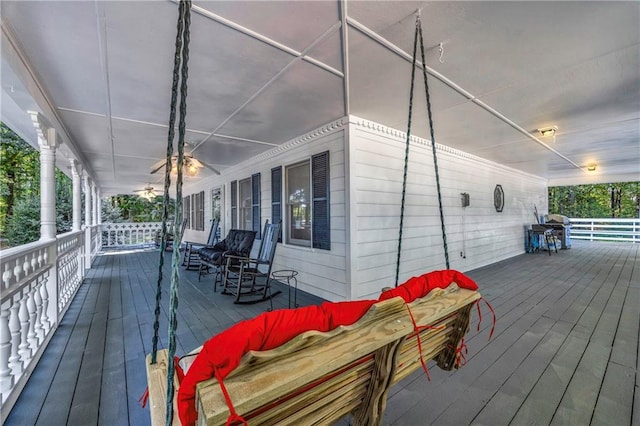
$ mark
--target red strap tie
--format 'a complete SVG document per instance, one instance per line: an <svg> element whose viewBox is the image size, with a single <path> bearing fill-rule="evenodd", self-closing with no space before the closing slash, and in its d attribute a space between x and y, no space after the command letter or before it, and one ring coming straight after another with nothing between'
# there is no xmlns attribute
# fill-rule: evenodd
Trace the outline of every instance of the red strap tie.
<svg viewBox="0 0 640 426"><path fill-rule="evenodd" d="M414 333L416 336L419 355L420 360L422 367L426 374L428 381L430 381L430 375L427 367L424 361L423 356L423 352L419 333L422 329L431 328L435 327L431 326L418 327L412 314L411 310L408 305L404 305L407 307L414 329Z"/></svg>
<svg viewBox="0 0 640 426"><path fill-rule="evenodd" d="M490 334L488 339L489 341L492 337L495 329L496 321L496 315L494 309L484 297L481 298L476 301L476 305L478 312L479 320L477 328L478 333L479 332L482 321L482 314L480 306L480 302L483 300L491 312L493 316L493 320Z"/></svg>
<svg viewBox="0 0 640 426"><path fill-rule="evenodd" d="M147 387L141 396L138 400L138 403L143 407L141 408L145 408L149 397L149 388Z"/></svg>
<svg viewBox="0 0 640 426"><path fill-rule="evenodd" d="M240 423L246 426L249 426L246 420L236 412L228 392L222 378L219 374L217 367L214 371L215 376L218 381L220 387L230 412L230 414L227 419L226 425L229 426Z"/></svg>
<svg viewBox="0 0 640 426"><path fill-rule="evenodd" d="M455 368L459 368L466 365L467 361L466 356L468 353L468 349L463 336L461 343L459 347L455 348L451 345L447 345L447 347L455 350L456 357L455 358Z"/></svg>

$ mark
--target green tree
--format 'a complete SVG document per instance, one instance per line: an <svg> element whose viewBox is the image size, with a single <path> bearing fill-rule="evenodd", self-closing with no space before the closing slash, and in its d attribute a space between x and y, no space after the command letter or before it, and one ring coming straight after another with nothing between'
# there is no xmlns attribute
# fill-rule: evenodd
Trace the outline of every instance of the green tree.
<svg viewBox="0 0 640 426"><path fill-rule="evenodd" d="M39 152L23 140L3 123L0 123L0 238L6 239L11 246L25 244L39 239L40 233L40 161ZM72 182L70 178L56 168L55 172L56 184L56 226L58 234L70 231L72 227Z"/></svg>
<svg viewBox="0 0 640 426"><path fill-rule="evenodd" d="M156 222L161 221L162 215L163 197L156 197L150 200L134 195L121 194L121 195L112 196L108 201L103 204L103 221L107 222L104 215L108 214L109 218L113 218L120 222ZM169 210L169 214L173 216L174 206L174 201L170 199ZM120 212L120 217L114 215L115 210Z"/></svg>
<svg viewBox="0 0 640 426"><path fill-rule="evenodd" d="M640 182L625 182L623 183L595 184L559 187L549 187L548 193L549 197L549 212L562 214L570 217L581 218L605 218L609 217L616 218L634 218L639 217L640 210Z"/></svg>

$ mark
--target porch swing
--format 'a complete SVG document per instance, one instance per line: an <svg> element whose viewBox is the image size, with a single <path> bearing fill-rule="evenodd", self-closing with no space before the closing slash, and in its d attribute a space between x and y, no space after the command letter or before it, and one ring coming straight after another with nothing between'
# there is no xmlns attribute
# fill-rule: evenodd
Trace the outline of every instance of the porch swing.
<svg viewBox="0 0 640 426"><path fill-rule="evenodd" d="M377 425L381 421L390 387L420 367L428 374L426 361L433 359L442 369L451 370L464 366L464 336L469 328L471 310L481 299L475 282L460 272L449 270L430 272L397 286L408 158L412 103L411 99L405 162L398 257L395 288L384 291L378 299L336 303L326 302L319 306L271 311L237 324L217 335L180 360L175 358L180 257L177 250L173 252L172 263L168 349L157 350L164 246L167 236L162 236L157 288L152 353L147 356L148 393L152 425L193 424L330 424L351 413L355 425ZM182 158L184 146L189 40L190 0L181 0L179 6L167 155L171 157L179 79L181 80L176 211L176 223L180 223L182 191ZM416 20L411 90L413 94L417 39L420 34L423 65L425 63L419 14ZM165 196L163 206L163 230L168 214L170 174L165 171ZM443 223L447 269L449 265Z"/></svg>

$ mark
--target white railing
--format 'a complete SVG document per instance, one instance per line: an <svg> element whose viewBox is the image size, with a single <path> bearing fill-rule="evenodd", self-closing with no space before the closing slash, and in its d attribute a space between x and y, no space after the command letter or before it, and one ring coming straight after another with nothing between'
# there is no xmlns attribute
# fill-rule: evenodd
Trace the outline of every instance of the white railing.
<svg viewBox="0 0 640 426"><path fill-rule="evenodd" d="M84 255L83 232L73 232L58 236L57 241L57 272L58 280L57 295L58 311L60 319L63 316L81 283L84 276L85 267L84 264Z"/></svg>
<svg viewBox="0 0 640 426"><path fill-rule="evenodd" d="M592 218L571 218L571 238L575 239L595 241L612 241L623 242L640 243L640 219Z"/></svg>
<svg viewBox="0 0 640 426"><path fill-rule="evenodd" d="M148 245L155 244L155 238L157 234L161 229L161 222L146 222L144 223L103 223L101 226L101 243L102 247L115 247L135 245Z"/></svg>
<svg viewBox="0 0 640 426"><path fill-rule="evenodd" d="M36 242L4 250L0 254L1 291L0 336L0 387L2 422L4 421L31 374L70 303L83 280L87 262L85 258L84 232L78 231L57 236L54 240Z"/></svg>

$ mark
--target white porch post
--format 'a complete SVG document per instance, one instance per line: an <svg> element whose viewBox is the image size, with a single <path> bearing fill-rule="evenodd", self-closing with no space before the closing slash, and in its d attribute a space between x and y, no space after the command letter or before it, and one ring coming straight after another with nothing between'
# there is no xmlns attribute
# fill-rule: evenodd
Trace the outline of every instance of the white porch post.
<svg viewBox="0 0 640 426"><path fill-rule="evenodd" d="M101 199L101 192L99 188L97 190L97 222L98 224L102 224L102 218Z"/></svg>
<svg viewBox="0 0 640 426"><path fill-rule="evenodd" d="M83 179L85 198L85 227L89 227L91 224L91 189L89 177L86 173L83 175Z"/></svg>
<svg viewBox="0 0 640 426"><path fill-rule="evenodd" d="M84 171L83 175L83 179L85 198L85 216L84 249L85 250L84 257L84 266L85 270L90 269L91 265L91 207L92 203L91 198L91 188L89 176Z"/></svg>
<svg viewBox="0 0 640 426"><path fill-rule="evenodd" d="M91 182L92 208L92 225L97 225L98 223L97 208L98 203L97 196L97 188L95 182Z"/></svg>
<svg viewBox="0 0 640 426"><path fill-rule="evenodd" d="M31 111L29 112L33 124L36 129L38 142L40 149L40 165L41 215L40 240L47 240L56 238L56 195L55 172L55 156L58 143L55 129L46 124L44 117L40 113Z"/></svg>
<svg viewBox="0 0 640 426"><path fill-rule="evenodd" d="M81 206L81 183L82 167L77 161L72 159L71 162L72 177L73 191L73 197L72 220L73 220L72 231L81 231L81 217L82 213Z"/></svg>

